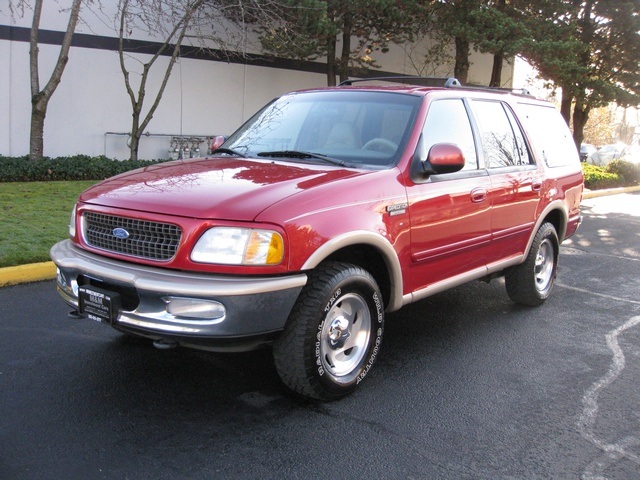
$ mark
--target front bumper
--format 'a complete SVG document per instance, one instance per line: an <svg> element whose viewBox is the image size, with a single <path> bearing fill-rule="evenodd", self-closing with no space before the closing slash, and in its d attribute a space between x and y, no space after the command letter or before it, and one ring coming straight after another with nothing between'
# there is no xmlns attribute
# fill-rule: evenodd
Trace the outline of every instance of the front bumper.
<svg viewBox="0 0 640 480"><path fill-rule="evenodd" d="M302 287L306 284L307 278L305 274L282 277L237 277L177 271L145 266L114 260L87 252L76 247L67 239L53 246L50 252L51 258L58 268L57 283L58 291L67 304L78 309L78 286L88 284L120 292L127 297L112 326L117 329L153 338L169 338L180 343L214 347L231 343L241 344L244 338L247 344L255 344L255 337L266 337L282 329ZM186 311L177 316L167 310L167 298L185 299L196 303L200 300L220 303L224 308L224 315L217 318L195 318Z"/></svg>

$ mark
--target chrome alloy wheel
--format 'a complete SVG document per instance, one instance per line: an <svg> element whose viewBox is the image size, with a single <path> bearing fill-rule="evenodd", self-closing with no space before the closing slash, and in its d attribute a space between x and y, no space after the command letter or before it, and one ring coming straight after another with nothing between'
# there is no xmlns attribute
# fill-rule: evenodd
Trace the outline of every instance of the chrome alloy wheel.
<svg viewBox="0 0 640 480"><path fill-rule="evenodd" d="M550 239L546 238L541 244L536 255L534 271L536 286L539 292L543 292L550 288L554 274L554 265L555 261L554 254L554 247Z"/></svg>
<svg viewBox="0 0 640 480"><path fill-rule="evenodd" d="M339 298L326 315L320 338L320 358L326 372L334 377L341 377L352 373L358 366L366 353L371 333L371 314L366 302L359 294L349 293Z"/></svg>

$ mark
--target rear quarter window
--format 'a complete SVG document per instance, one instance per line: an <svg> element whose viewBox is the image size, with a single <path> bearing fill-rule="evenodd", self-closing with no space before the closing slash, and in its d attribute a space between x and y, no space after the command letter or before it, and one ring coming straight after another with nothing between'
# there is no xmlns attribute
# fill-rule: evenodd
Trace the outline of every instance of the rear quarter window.
<svg viewBox="0 0 640 480"><path fill-rule="evenodd" d="M522 166L530 164L531 160L524 141L522 133L510 110L503 102L483 100L472 100L473 109L478 119L479 128L481 135L485 166L491 168Z"/></svg>
<svg viewBox="0 0 640 480"><path fill-rule="evenodd" d="M520 119L524 125L529 135L533 149L536 153L538 158L543 160L548 167L558 167L572 165L579 165L579 155L569 128L557 109L552 106L519 103Z"/></svg>

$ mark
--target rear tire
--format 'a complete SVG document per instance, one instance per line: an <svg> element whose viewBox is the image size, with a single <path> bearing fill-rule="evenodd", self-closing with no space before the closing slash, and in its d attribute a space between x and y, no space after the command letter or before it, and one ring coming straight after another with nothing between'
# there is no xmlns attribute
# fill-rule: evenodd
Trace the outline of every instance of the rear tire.
<svg viewBox="0 0 640 480"><path fill-rule="evenodd" d="M308 283L303 289L288 319L283 332L274 344L274 358L277 370L283 382L293 391L305 397L321 400L336 400L352 392L365 377L376 360L382 339L384 320L384 310L381 293L373 277L362 268L346 263L330 262L320 266L309 275Z"/></svg>
<svg viewBox="0 0 640 480"><path fill-rule="evenodd" d="M529 306L537 306L542 304L549 296L556 277L559 243L555 227L550 223L545 223L540 226L535 236L528 255L524 263L510 268L505 273L505 284L508 295L513 302Z"/></svg>

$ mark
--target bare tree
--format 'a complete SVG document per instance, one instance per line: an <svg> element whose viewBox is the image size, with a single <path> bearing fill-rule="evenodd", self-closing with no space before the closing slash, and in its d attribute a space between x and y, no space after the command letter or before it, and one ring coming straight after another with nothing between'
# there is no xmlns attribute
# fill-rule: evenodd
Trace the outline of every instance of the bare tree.
<svg viewBox="0 0 640 480"><path fill-rule="evenodd" d="M132 106L132 122L129 145L130 149L130 159L137 161L140 138L152 119L159 104L171 74L173 68L179 56L181 47L195 14L202 6L205 0L187 0L182 2L178 0L121 0L118 8L119 22L119 60L124 79L126 90ZM164 41L147 62L140 61L142 69L136 92L131 80L132 71L127 67L125 60L132 57L126 51L126 38L137 27L142 27L158 33L164 34ZM147 84L151 69L158 59L164 55L170 55L169 62L166 66L161 84L157 91L150 107L143 116L143 109L147 93Z"/></svg>
<svg viewBox="0 0 640 480"><path fill-rule="evenodd" d="M52 73L44 88L40 89L39 53L38 40L39 29L43 0L36 0L35 2L30 39L30 71L31 105L30 148L29 156L32 161L43 157L44 147L44 124L49 102L60 82L69 57L69 52L82 4L82 0L74 0L71 7L68 25L63 39L58 58Z"/></svg>

